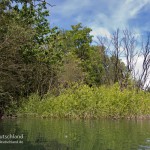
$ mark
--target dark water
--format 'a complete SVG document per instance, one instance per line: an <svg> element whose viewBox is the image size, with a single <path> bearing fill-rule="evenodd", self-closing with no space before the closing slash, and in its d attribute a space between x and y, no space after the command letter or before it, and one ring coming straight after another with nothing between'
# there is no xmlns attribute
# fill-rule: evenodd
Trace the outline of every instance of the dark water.
<svg viewBox="0 0 150 150"><path fill-rule="evenodd" d="M150 150L150 120L144 121L127 121L101 120L81 121L83 120L78 121L76 120L72 121L68 120L32 119L18 119L14 120L6 120L0 121L0 150ZM18 142L22 142L24 143L12 144L5 144L1 142L10 142L14 141ZM15 135L9 139L6 136L11 136ZM4 139L3 135L6 135Z"/></svg>

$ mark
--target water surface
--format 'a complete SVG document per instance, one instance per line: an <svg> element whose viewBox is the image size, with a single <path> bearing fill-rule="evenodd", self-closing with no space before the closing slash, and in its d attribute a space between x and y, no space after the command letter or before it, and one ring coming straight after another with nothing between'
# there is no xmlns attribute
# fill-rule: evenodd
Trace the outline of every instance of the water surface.
<svg viewBox="0 0 150 150"><path fill-rule="evenodd" d="M122 120L118 121L114 120L76 120L70 121L72 120L44 119L12 119L8 120L4 120L0 121L0 133L1 137L0 141L8 141L8 139L2 139L2 135L23 135L23 139L9 139L9 141L15 141L22 142L24 143L12 144L8 144L0 143L0 150L150 150L150 120L141 121L134 121Z"/></svg>

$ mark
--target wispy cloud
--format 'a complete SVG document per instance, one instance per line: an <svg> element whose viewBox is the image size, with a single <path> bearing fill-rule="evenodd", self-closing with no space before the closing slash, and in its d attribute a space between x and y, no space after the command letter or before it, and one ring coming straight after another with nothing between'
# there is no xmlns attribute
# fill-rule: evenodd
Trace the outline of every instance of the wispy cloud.
<svg viewBox="0 0 150 150"><path fill-rule="evenodd" d="M84 10L84 8L86 8L90 5L91 1L89 0L65 0L63 1L59 1L61 2L57 4L54 11L56 14L59 14L63 17L72 17L73 15L80 16L80 12L83 12ZM72 19L74 19L73 17Z"/></svg>
<svg viewBox="0 0 150 150"><path fill-rule="evenodd" d="M145 0L141 1L142 0L136 0L136 2L133 0L125 0L127 1L122 1L118 2L116 6L112 8L109 8L110 6L105 11L101 12L102 11L97 11L97 12L94 17L92 22L87 22L91 27L93 26L102 27L106 29L110 32L114 31L117 28L122 28L120 29L127 28L133 28L135 27L129 25L129 21L136 18L139 13L141 12L143 7L149 4L150 4L150 2L149 0ZM107 11L108 9L109 13ZM106 3L105 5L107 5ZM110 5L112 5L111 3Z"/></svg>
<svg viewBox="0 0 150 150"><path fill-rule="evenodd" d="M109 36L111 32L118 28L122 28L120 29L127 28L136 30L139 32L136 34L140 34L141 30L137 28L137 26L134 27L134 22L130 23L131 20L136 19L138 20L138 16L142 11L144 7L150 6L150 0L119 0L121 1L115 0L108 1L104 0L92 0L94 1L88 0L63 0L65 1L57 0L59 1L55 1L57 6L52 9L52 19L51 19L54 24L60 26L64 28L68 28L68 26L77 23L82 22L83 24L84 25L89 27L93 29L92 35L97 36L99 35L97 34L104 36L104 35ZM146 25L148 29L148 25L145 22L145 27ZM143 26L140 28L143 29Z"/></svg>
<svg viewBox="0 0 150 150"><path fill-rule="evenodd" d="M120 4L117 8L113 13L111 17L112 17L113 21L114 24L112 25L117 26L117 24L122 26L128 26L128 21L131 19L136 18L137 14L140 13L140 12L144 6L148 4L149 2L150 4L150 1L148 0L135 0L137 1L133 0L126 0L126 2L125 0L123 4L123 2L121 3Z"/></svg>
<svg viewBox="0 0 150 150"><path fill-rule="evenodd" d="M110 33L106 28L100 27L94 26L96 27L92 26L92 30L91 35L95 36L93 37L93 41L97 41L97 36L98 38L101 34L102 37L107 37L109 40L111 38L111 34Z"/></svg>

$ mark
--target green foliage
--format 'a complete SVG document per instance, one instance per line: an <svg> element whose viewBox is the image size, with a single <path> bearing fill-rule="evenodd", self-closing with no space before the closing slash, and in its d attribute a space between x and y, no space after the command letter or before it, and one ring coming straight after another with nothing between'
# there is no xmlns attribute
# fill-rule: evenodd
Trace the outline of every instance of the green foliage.
<svg viewBox="0 0 150 150"><path fill-rule="evenodd" d="M126 71L126 66L121 60L114 55L110 56L106 54L105 46L92 46L92 36L90 35L91 29L87 27L83 27L81 23L71 26L71 30L64 31L59 29L58 27L50 28L48 20L49 12L46 5L46 1L32 0L1 0L0 3L0 82L0 114L7 111L9 112L13 111L11 106L15 105L14 110L20 106L21 101L20 97L24 98L28 97L31 93L38 93L30 97L29 98L29 103L23 105L28 107L23 110L26 112L40 114L44 116L77 117L85 118L92 117L130 116L131 115L141 114L149 112L148 107L144 106L148 103L147 98L148 93L140 92L136 94L132 85L135 81L130 78L130 73ZM41 98L47 93L53 95L45 97L41 101ZM79 85L72 87L71 85L76 82ZM112 86L118 82L121 86ZM144 103L141 103L142 95L144 99ZM109 87L104 87L101 85L106 85ZM132 88L131 92L128 88Z"/></svg>
<svg viewBox="0 0 150 150"><path fill-rule="evenodd" d="M81 61L74 53L73 55L70 51L70 53L67 53L63 58L63 65L59 74L58 73L58 78L60 85L62 85L67 88L67 85L70 83L76 82L79 83L83 82L84 79L86 75L81 65L82 62Z"/></svg>
<svg viewBox="0 0 150 150"><path fill-rule="evenodd" d="M136 93L136 91L127 89L121 92L118 83L113 86L108 87L104 86L98 87L90 87L86 85L81 85L75 84L75 85L71 87L71 88L64 91L59 96L45 95L41 101L37 96L38 95L31 95L26 103L22 105L22 106L18 111L18 115L19 113L22 115L27 113L42 117L52 117L73 118L124 118L136 117L150 114L150 103L149 98L150 94L143 91Z"/></svg>
<svg viewBox="0 0 150 150"><path fill-rule="evenodd" d="M92 41L92 36L90 35L91 29L86 27L83 28L81 25L82 24L78 24L73 26L72 25L72 30L68 32L72 38L75 48L75 51L78 57L84 60L85 60L89 58L90 50L90 45Z"/></svg>
<svg viewBox="0 0 150 150"><path fill-rule="evenodd" d="M17 1L16 6L13 6L11 2L7 3L5 1L1 1L0 4L1 11L0 16L0 75L1 79L0 83L1 87L0 94L0 109L1 107L0 113L4 111L4 109L10 106L12 101L19 103L19 96L24 97L33 92L37 92L41 95L47 92L50 88L50 84L52 84L55 82L50 83L50 80L56 76L56 71L54 70L54 62L56 65L62 60L58 59L58 52L54 52L56 50L49 46L50 40L49 36L50 34L50 29L49 24L46 18L48 14L45 3L38 3L36 7L33 5L32 1ZM48 57L46 51L48 51ZM59 67L55 67L57 69Z"/></svg>
<svg viewBox="0 0 150 150"><path fill-rule="evenodd" d="M102 83L101 78L102 80L102 75L104 72L102 64L101 54L99 52L98 48L95 46L91 46L92 38L91 34L90 36L91 29L86 27L84 27L80 24L78 24L73 26L72 25L72 29L64 32L62 32L62 37L63 39L61 45L62 43L62 48L65 54L69 53L73 54L75 58L77 57L81 63L82 70L83 70L86 75L85 74L84 82L89 85L101 85Z"/></svg>
<svg viewBox="0 0 150 150"><path fill-rule="evenodd" d="M102 62L101 54L99 52L97 47L95 46L91 46L91 49L89 54L89 58L85 60L82 64L84 70L87 74L87 75L85 79L85 83L91 86L92 85L102 85L103 83L102 79L103 81L104 70Z"/></svg>

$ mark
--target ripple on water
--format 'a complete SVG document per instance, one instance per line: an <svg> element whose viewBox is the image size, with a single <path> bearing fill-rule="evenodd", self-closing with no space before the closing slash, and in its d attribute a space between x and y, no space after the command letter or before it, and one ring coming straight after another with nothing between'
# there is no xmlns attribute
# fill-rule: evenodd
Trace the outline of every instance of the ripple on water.
<svg viewBox="0 0 150 150"><path fill-rule="evenodd" d="M148 146L140 145L138 150L150 150L150 146Z"/></svg>
<svg viewBox="0 0 150 150"><path fill-rule="evenodd" d="M145 144L144 145L140 145L138 150L150 150L150 138L148 138L145 140Z"/></svg>
<svg viewBox="0 0 150 150"><path fill-rule="evenodd" d="M146 142L149 143L150 143L150 138L146 139Z"/></svg>

